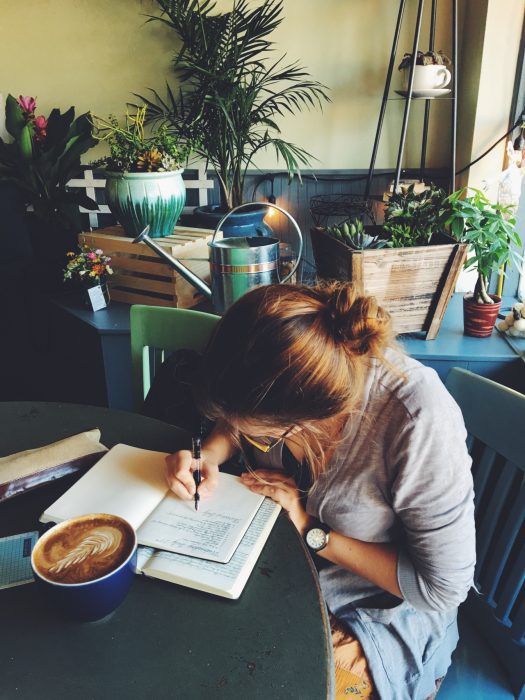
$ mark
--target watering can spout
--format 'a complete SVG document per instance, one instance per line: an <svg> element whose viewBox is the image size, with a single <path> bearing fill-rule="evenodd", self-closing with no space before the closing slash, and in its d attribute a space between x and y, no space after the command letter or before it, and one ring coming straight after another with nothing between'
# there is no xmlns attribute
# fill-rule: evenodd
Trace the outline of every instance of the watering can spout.
<svg viewBox="0 0 525 700"><path fill-rule="evenodd" d="M192 271L160 246L148 235L150 229L149 225L132 241L135 243L144 242L162 258L184 278L187 282L193 286L200 292L210 300L212 296L212 292L210 287L199 277Z"/></svg>

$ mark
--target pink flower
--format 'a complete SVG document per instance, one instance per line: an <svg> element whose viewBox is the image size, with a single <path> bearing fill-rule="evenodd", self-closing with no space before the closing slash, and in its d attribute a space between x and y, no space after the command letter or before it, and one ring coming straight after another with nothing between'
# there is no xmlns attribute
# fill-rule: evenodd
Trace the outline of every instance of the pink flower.
<svg viewBox="0 0 525 700"><path fill-rule="evenodd" d="M88 258L92 260L96 259L97 256L96 255L94 252L89 252L87 256Z"/></svg>
<svg viewBox="0 0 525 700"><path fill-rule="evenodd" d="M36 99L32 97L28 96L24 96L20 95L17 101L25 114L30 116L34 114L36 107Z"/></svg>
<svg viewBox="0 0 525 700"><path fill-rule="evenodd" d="M34 118L35 138L36 141L43 141L47 135L47 129L48 121L42 114Z"/></svg>

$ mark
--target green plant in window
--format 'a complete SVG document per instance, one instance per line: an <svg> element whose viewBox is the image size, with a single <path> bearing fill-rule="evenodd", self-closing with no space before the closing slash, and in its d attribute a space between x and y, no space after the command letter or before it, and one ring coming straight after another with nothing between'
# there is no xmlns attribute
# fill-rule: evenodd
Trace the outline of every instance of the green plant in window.
<svg viewBox="0 0 525 700"><path fill-rule="evenodd" d="M521 264L522 258L514 247L522 248L522 241L515 227L516 223L512 206L505 207L490 202L484 193L474 188L464 188L451 194L446 200L442 218L444 225L449 227L453 237L469 244L470 253L465 263L465 269L476 268L478 274L473 297L475 302L482 304L494 304L493 299L489 296L488 287L491 273L496 272L510 264Z"/></svg>

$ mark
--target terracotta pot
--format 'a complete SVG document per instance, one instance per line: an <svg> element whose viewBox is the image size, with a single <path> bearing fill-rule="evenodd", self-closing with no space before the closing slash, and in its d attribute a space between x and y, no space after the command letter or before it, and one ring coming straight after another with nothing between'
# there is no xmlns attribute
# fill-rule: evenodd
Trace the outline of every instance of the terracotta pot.
<svg viewBox="0 0 525 700"><path fill-rule="evenodd" d="M471 295L464 297L463 301L464 319L464 334L473 337L487 337L491 335L501 306L501 298L495 295L488 295L494 300L495 304L480 304L474 301Z"/></svg>

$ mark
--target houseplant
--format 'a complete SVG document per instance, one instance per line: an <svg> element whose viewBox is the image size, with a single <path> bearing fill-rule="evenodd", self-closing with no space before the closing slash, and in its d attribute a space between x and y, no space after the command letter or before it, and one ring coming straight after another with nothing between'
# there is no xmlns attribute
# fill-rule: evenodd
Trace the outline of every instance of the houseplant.
<svg viewBox="0 0 525 700"><path fill-rule="evenodd" d="M74 106L62 114L56 107L48 116L36 115L36 99L29 97L8 95L5 108L7 130L13 139L10 143L0 139L0 180L14 187L24 206L32 207L32 213L26 217L31 236L27 249L39 260L39 283L49 287L59 284L65 253L76 240L76 235L81 228L79 206L89 209L97 209L98 205L84 193L70 191L67 184L80 168L80 157L97 142L92 135L92 127L88 113L75 118Z"/></svg>
<svg viewBox="0 0 525 700"><path fill-rule="evenodd" d="M451 65L451 61L441 50L437 52L430 50L426 52L417 51L414 69L413 88L414 91L442 89L451 81L451 74L449 69ZM410 70L413 59L413 54L409 53L405 53L398 69L404 73L404 88L408 89Z"/></svg>
<svg viewBox="0 0 525 700"><path fill-rule="evenodd" d="M447 199L444 222L450 229L455 238L466 242L469 246L470 254L465 263L465 269L477 268L477 278L473 294L464 296L464 323L466 335L484 337L491 335L501 304L501 298L489 293L489 283L491 274L499 271L509 264L521 262L521 256L513 249L513 245L521 248L522 242L515 228L516 221L513 215L513 207L506 207L491 203L483 192L472 188L464 188L451 194Z"/></svg>
<svg viewBox="0 0 525 700"><path fill-rule="evenodd" d="M433 186L419 193L411 186L391 196L385 211L384 226L365 226L364 231L369 237L357 236L357 242L363 241L361 245L355 245L356 235L350 243L344 234L339 238L331 235L330 229L311 228L311 240L318 274L321 278L351 280L366 293L376 296L378 300L392 315L396 332L424 332L427 339L435 339L466 254L466 243L456 241L445 232L443 213L447 199L446 192Z"/></svg>
<svg viewBox="0 0 525 700"><path fill-rule="evenodd" d="M198 211L200 225L213 228L223 214L243 202L246 172L261 151L271 148L283 160L290 177L299 173L300 167L309 163L311 156L306 150L282 138L275 118L319 106L328 99L325 86L311 78L299 63L285 63L285 56L273 59L274 44L268 37L282 22L283 0L264 0L254 8L245 0L235 0L229 12L217 13L215 0L156 0L162 12L161 17L149 17L153 21L160 21L174 30L181 45L174 59L174 66L181 89L176 96L169 87L165 100L154 90L152 100L140 97L148 105L151 118L186 138L195 137L194 153L212 166L217 176L220 190L220 206ZM259 207L259 220L266 214L266 208ZM245 218L249 215L243 213L235 216Z"/></svg>
<svg viewBox="0 0 525 700"><path fill-rule="evenodd" d="M186 148L162 125L147 136L145 132L147 106L140 106L133 115L127 112L122 126L114 115L106 119L94 116L95 137L109 145L109 155L96 161L95 165L106 168L106 200L112 212L123 226L128 236L135 237L149 224L151 238L171 235L185 204L185 186L182 178L183 166L187 153Z"/></svg>

